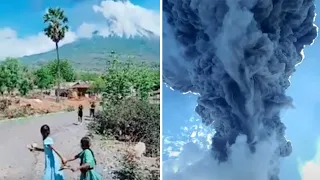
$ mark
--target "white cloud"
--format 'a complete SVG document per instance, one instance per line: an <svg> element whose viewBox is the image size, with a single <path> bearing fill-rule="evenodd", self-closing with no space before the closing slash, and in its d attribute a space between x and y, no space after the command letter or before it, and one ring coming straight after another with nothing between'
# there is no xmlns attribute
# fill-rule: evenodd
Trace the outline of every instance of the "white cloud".
<svg viewBox="0 0 320 180"><path fill-rule="evenodd" d="M95 23L97 22L83 22L83 24L79 26L75 32L68 32L64 40L60 42L60 46L66 44L73 42L79 38L91 38L93 32L97 31L97 34L105 37L111 35L115 35L128 37L137 35L141 36L148 35L148 31L156 35L160 36L160 16L158 12L152 11L133 4L128 1L124 2L118 1L116 2L108 0L100 2L100 4L89 7L88 11L92 11L106 18L105 22ZM16 31L9 27L0 28L0 61L7 57L19 57L46 52L54 49L55 47L54 43L41 32L27 37L20 37Z"/></svg>
<svg viewBox="0 0 320 180"><path fill-rule="evenodd" d="M180 179L187 180L236 180L267 180L269 172L273 170L275 164L270 165L273 159L273 153L277 146L274 140L272 140L256 143L256 151L253 155L247 145L247 140L245 136L239 136L237 139L235 144L231 146L230 151L229 161L222 163L217 162L212 155L212 151L210 150L205 151L196 144L192 143L188 143L184 145L183 149L176 159L171 159L167 161L163 162L163 179L168 180L176 180Z"/></svg>
<svg viewBox="0 0 320 180"><path fill-rule="evenodd" d="M93 32L99 29L99 26L95 24L83 23L77 30L77 35L80 37L87 38L91 38L93 34Z"/></svg>
<svg viewBox="0 0 320 180"><path fill-rule="evenodd" d="M144 35L148 35L148 32L151 32L156 35L160 36L160 16L159 12L157 12L150 10L144 8L133 4L129 1L115 1L107 0L98 5L94 5L93 10L98 13L102 13L103 16L108 20L108 24L101 30L101 35L108 36L111 34L114 34L120 36L127 36Z"/></svg>
<svg viewBox="0 0 320 180"><path fill-rule="evenodd" d="M0 28L0 60L1 60L7 57L20 57L22 56L35 54L39 53L46 52L55 48L55 44L46 36L42 33L38 33L38 34L22 38L19 37L16 31L8 27L4 27L6 28ZM67 32L65 37L60 43L60 45L62 45L75 41L77 37L75 33L71 31Z"/></svg>
<svg viewBox="0 0 320 180"><path fill-rule="evenodd" d="M300 164L300 172L302 179L303 180L318 180L320 176L320 141L319 139L317 151L315 157L311 160L303 164Z"/></svg>

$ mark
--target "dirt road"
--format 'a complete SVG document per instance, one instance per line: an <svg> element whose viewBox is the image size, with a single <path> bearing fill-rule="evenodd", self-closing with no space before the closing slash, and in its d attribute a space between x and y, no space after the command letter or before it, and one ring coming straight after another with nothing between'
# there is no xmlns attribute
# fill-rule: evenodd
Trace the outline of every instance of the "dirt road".
<svg viewBox="0 0 320 180"><path fill-rule="evenodd" d="M13 120L0 122L0 180L4 179L9 180L38 180L42 179L44 157L43 153L32 153L26 149L26 145L36 141L40 145L42 145L40 131L40 127L44 124L48 124L51 128L52 137L55 141L55 147L66 157L72 157L81 150L79 143L81 137L85 136L87 132L85 125L79 126L74 124L77 120L77 116L76 112L70 112L66 113L62 113L39 117L27 118L23 120ZM80 174L67 171L65 173L67 179L76 179ZM76 161L73 165L79 164Z"/></svg>
<svg viewBox="0 0 320 180"><path fill-rule="evenodd" d="M55 114L39 117L33 117L22 120L14 120L0 121L0 180L41 180L44 168L44 154L40 152L33 153L28 150L26 145L35 142L42 146L42 141L40 131L40 127L45 124L48 124L51 128L51 135L55 142L54 146L56 147L65 158L69 158L80 152L80 139L87 134L86 123L80 126L73 124L77 122L77 112L70 112ZM97 162L96 171L101 174L103 180L113 180L113 172L120 169L122 167L123 157L128 149L128 144L126 143L113 140L106 140L106 139L95 134L95 138L91 139L93 144L92 149L94 151ZM158 158L142 157L139 161L142 169L148 168L159 169L159 162ZM79 172L73 173L67 170L65 172L66 180L79 180ZM74 167L79 166L79 161L76 161L70 164Z"/></svg>

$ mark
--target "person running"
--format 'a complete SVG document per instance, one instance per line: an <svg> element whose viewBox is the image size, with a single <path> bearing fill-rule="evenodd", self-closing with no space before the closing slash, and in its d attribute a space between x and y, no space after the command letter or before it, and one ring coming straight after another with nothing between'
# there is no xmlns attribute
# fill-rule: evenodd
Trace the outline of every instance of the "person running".
<svg viewBox="0 0 320 180"><path fill-rule="evenodd" d="M95 112L95 102L93 102L91 103L90 112L90 117L94 118Z"/></svg>
<svg viewBox="0 0 320 180"><path fill-rule="evenodd" d="M81 172L80 176L80 180L101 180L101 178L95 170L96 160L93 152L90 147L91 145L91 143L89 137L83 137L80 142L81 148L82 148L82 152L81 152L74 157L74 158L66 160L65 163L73 161L77 159L80 159L80 166L76 168L71 168L71 171L74 172L80 171Z"/></svg>
<svg viewBox="0 0 320 180"><path fill-rule="evenodd" d="M79 105L78 110L78 121L80 125L82 124L83 116L83 106L81 105Z"/></svg>
<svg viewBox="0 0 320 180"><path fill-rule="evenodd" d="M29 148L30 151L37 151L44 152L45 156L45 168L43 178L43 180L65 180L64 174L63 171L60 171L62 161L64 164L64 159L58 151L53 146L54 142L52 138L50 136L50 127L47 125L43 125L40 129L41 134L43 139L43 148L37 147L36 144L31 145Z"/></svg>

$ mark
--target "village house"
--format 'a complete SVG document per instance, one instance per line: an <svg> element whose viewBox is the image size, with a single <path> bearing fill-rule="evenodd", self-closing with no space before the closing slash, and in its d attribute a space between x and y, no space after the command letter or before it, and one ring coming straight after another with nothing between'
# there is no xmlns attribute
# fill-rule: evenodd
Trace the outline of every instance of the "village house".
<svg viewBox="0 0 320 180"><path fill-rule="evenodd" d="M90 94L89 90L91 87L90 83L88 82L79 82L75 83L71 88L73 93L74 92L76 93L78 97L82 97Z"/></svg>
<svg viewBox="0 0 320 180"><path fill-rule="evenodd" d="M60 88L60 96L63 97L76 98L83 97L89 94L89 90L91 86L92 85L88 82L82 82L78 81L80 82L69 82L61 83ZM51 94L57 94L57 91L58 87L56 86L54 86L53 89L54 92Z"/></svg>

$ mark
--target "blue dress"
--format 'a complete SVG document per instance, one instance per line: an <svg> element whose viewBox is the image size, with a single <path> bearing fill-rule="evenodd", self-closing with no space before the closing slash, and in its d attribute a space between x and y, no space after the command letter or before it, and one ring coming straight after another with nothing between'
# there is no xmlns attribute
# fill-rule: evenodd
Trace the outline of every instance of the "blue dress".
<svg viewBox="0 0 320 180"><path fill-rule="evenodd" d="M62 180L66 179L64 177L63 171L59 171L59 170L61 167L60 159L58 156L49 146L53 145L53 140L51 137L47 137L43 142L44 147L45 161L45 169L44 173L43 180Z"/></svg>

